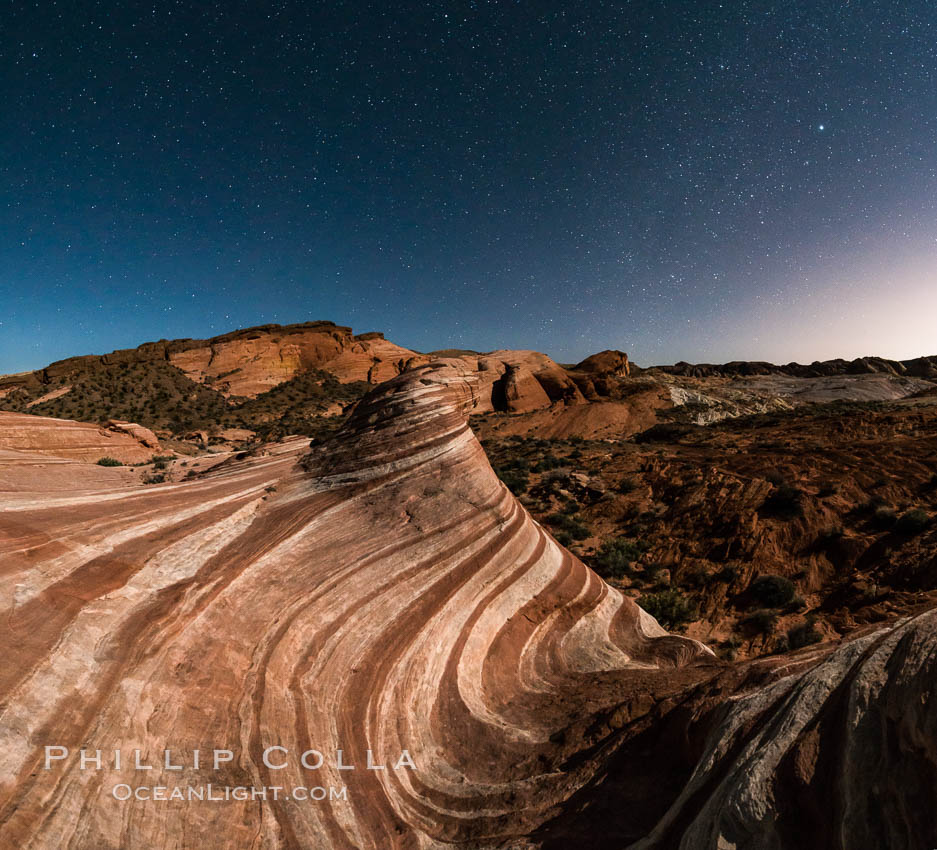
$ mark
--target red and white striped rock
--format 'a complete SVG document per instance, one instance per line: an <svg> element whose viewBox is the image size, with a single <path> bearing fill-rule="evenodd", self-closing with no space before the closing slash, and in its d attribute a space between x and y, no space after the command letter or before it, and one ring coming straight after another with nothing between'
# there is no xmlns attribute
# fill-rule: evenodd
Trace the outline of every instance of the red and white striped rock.
<svg viewBox="0 0 937 850"><path fill-rule="evenodd" d="M7 644L0 680L0 830L17 847L227 847L423 847L450 840L488 841L529 832L597 770L595 758L575 756L596 743L588 728L596 714L649 687L655 676L709 656L699 643L665 634L651 617L599 579L536 524L494 475L464 418L477 397L475 375L445 366L421 369L388 382L363 400L342 435L299 464L297 443L283 445L275 454L222 464L202 479L153 487L7 495L0 519L0 549ZM328 802L119 802L110 793L115 784L183 786L346 786L348 800ZM121 769L80 770L80 750L124 753ZM229 749L235 758L218 771L191 765L193 750ZM170 749L184 770L135 771L130 761L135 748L153 765ZM286 769L265 768L261 754L269 746L286 747ZM320 770L303 770L298 756L312 747L328 756ZM67 746L70 757L43 770L43 746ZM339 770L331 756L339 749L356 770ZM406 750L416 767L390 769ZM387 770L366 770L368 751Z"/></svg>

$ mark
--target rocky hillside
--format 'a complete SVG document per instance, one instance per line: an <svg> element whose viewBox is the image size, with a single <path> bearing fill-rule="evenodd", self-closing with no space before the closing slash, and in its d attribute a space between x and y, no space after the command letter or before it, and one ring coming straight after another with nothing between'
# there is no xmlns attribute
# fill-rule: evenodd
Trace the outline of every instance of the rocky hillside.
<svg viewBox="0 0 937 850"><path fill-rule="evenodd" d="M779 413L726 420L708 427L667 421L622 440L548 439L499 433L486 416L475 425L496 471L535 516L612 584L635 596L667 624L709 643L726 658L776 654L826 638L843 636L866 624L885 621L910 612L937 595L937 398L925 397L912 402L814 405Z"/></svg>
<svg viewBox="0 0 937 850"><path fill-rule="evenodd" d="M335 428L330 418L343 413L372 386L430 360L440 358L478 374L479 412L521 413L581 405L616 396L629 372L628 356L621 352L603 352L568 370L539 352L501 350L488 353L457 351L422 354L387 341L380 333L353 334L350 328L320 321L287 326L267 325L237 331L207 340L164 340L104 355L69 358L34 372L0 377L0 410L83 421L129 420L180 439L193 432L209 434L232 428L254 430L261 440L293 433L320 435Z"/></svg>

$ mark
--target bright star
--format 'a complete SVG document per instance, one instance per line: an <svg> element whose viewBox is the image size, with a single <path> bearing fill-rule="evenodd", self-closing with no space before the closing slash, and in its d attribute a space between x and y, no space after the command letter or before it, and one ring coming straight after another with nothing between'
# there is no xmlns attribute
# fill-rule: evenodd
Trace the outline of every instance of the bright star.
<svg viewBox="0 0 937 850"><path fill-rule="evenodd" d="M821 131L825 130L825 125L821 124L820 124L818 128Z"/></svg>

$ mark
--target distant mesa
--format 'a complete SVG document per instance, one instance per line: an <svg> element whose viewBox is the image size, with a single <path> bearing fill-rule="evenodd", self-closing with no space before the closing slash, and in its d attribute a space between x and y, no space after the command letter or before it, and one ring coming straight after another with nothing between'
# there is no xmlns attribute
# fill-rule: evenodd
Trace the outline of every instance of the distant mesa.
<svg viewBox="0 0 937 850"><path fill-rule="evenodd" d="M650 371L689 377L704 378L717 376L726 377L762 375L782 375L801 378L815 378L842 375L885 374L920 378L933 380L937 378L937 356L924 356L912 359L899 361L876 357L864 357L851 360L837 359L818 361L805 365L794 362L782 365L761 361L733 361L723 364L691 364L683 361L667 366L656 366Z"/></svg>

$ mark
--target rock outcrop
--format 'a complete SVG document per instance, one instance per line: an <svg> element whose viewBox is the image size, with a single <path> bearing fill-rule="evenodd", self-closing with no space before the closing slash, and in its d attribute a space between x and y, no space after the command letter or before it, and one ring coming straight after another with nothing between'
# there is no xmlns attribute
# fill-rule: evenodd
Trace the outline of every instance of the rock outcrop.
<svg viewBox="0 0 937 850"><path fill-rule="evenodd" d="M38 455L92 462L106 456L127 463L147 461L161 450L159 442L152 431L134 423L112 420L105 426L82 422L0 411L0 448Z"/></svg>
<svg viewBox="0 0 937 850"><path fill-rule="evenodd" d="M585 404L586 400L572 378L563 367L544 354L527 350L499 350L490 353L477 355L463 354L458 357L442 358L438 361L473 374L476 379L476 398L472 412L477 414L496 411L515 413L525 413L549 407L554 404L569 405Z"/></svg>
<svg viewBox="0 0 937 850"><path fill-rule="evenodd" d="M353 336L350 328L314 321L305 325L265 326L236 332L204 341L188 341L183 349L175 342L167 351L167 359L193 380L206 382L228 395L252 397L294 377L301 372L315 369L332 373L340 382L365 381L376 384L389 379L423 358L412 351L385 340L381 334L371 333Z"/></svg>
<svg viewBox="0 0 937 850"><path fill-rule="evenodd" d="M573 371L606 376L629 377L631 373L629 360L626 353L616 350L604 350L588 357L573 367Z"/></svg>
<svg viewBox="0 0 937 850"><path fill-rule="evenodd" d="M636 850L678 847L682 850L789 848L804 850L846 850L857 847L896 848L930 847L937 835L937 611L930 612L848 642L800 675L784 675L783 662L761 662L762 668L776 664L782 677L725 705L710 694L701 704L710 706L704 723L711 727L695 770L676 800L649 836L631 846Z"/></svg>

